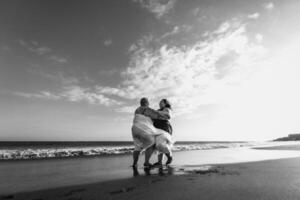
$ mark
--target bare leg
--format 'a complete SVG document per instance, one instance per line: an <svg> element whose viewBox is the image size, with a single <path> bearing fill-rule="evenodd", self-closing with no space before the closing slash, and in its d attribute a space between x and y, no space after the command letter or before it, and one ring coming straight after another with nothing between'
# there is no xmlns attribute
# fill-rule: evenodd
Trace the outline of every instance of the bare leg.
<svg viewBox="0 0 300 200"><path fill-rule="evenodd" d="M140 151L134 150L133 155L133 165L131 166L136 166L139 158Z"/></svg>
<svg viewBox="0 0 300 200"><path fill-rule="evenodd" d="M136 177L134 176L139 176L139 172L136 166L132 166L133 172L133 176Z"/></svg>
<svg viewBox="0 0 300 200"><path fill-rule="evenodd" d="M161 164L162 164L164 154L163 156L163 153L159 153L158 156L158 163Z"/></svg>
<svg viewBox="0 0 300 200"><path fill-rule="evenodd" d="M145 161L144 165L151 165L149 162L150 159L152 154L153 154L154 150L154 146L149 147L147 150L146 148L145 155Z"/></svg>
<svg viewBox="0 0 300 200"><path fill-rule="evenodd" d="M168 159L167 160L166 165L170 164L172 162L173 158L168 152L166 155Z"/></svg>

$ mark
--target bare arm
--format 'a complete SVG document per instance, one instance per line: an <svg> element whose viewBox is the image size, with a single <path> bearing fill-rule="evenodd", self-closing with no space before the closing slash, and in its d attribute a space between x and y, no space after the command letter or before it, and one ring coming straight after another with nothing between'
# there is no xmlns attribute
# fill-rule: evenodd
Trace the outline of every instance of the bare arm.
<svg viewBox="0 0 300 200"><path fill-rule="evenodd" d="M167 120L171 119L171 115L170 110L171 109L165 108L161 111L158 111L160 114L164 116Z"/></svg>
<svg viewBox="0 0 300 200"><path fill-rule="evenodd" d="M161 111L157 111L151 108L147 108L145 112L144 111L144 115L149 117L153 119L161 119L166 120L170 119L170 115L168 113Z"/></svg>

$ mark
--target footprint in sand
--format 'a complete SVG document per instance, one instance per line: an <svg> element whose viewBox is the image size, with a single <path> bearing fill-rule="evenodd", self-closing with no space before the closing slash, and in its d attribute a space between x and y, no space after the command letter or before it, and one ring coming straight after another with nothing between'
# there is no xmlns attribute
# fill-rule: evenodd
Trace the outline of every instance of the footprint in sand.
<svg viewBox="0 0 300 200"><path fill-rule="evenodd" d="M194 177L189 177L188 176L187 180L193 181L197 179Z"/></svg>
<svg viewBox="0 0 300 200"><path fill-rule="evenodd" d="M76 197L72 197L67 199L68 200L82 200L82 198L81 197L75 198Z"/></svg>
<svg viewBox="0 0 300 200"><path fill-rule="evenodd" d="M216 169L211 169L209 170L194 170L194 173L203 175L206 174L217 173L220 171Z"/></svg>
<svg viewBox="0 0 300 200"><path fill-rule="evenodd" d="M227 171L219 173L224 176L225 175L240 175L240 173L236 171Z"/></svg>
<svg viewBox="0 0 300 200"><path fill-rule="evenodd" d="M85 191L87 189L82 188L78 189L72 190L65 194L64 193L64 197L67 197L73 195L73 194Z"/></svg>
<svg viewBox="0 0 300 200"><path fill-rule="evenodd" d="M161 179L153 179L155 180L151 180L150 183L154 183L164 181Z"/></svg>
<svg viewBox="0 0 300 200"><path fill-rule="evenodd" d="M2 196L1 199L13 199L15 197L12 195L5 195L7 196Z"/></svg>
<svg viewBox="0 0 300 200"><path fill-rule="evenodd" d="M123 193L129 192L134 190L136 188L134 187L125 187L127 188L122 188L122 189L110 192L111 196L112 195Z"/></svg>

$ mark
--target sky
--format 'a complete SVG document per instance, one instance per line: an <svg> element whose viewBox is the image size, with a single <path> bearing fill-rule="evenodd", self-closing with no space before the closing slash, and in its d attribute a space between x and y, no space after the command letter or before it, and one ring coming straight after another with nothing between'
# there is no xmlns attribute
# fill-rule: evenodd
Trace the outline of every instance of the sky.
<svg viewBox="0 0 300 200"><path fill-rule="evenodd" d="M300 94L300 61L297 56L300 51L299 0L272 1L256 0L183 0L100 0L62 0L58 1L48 0L1 0L0 5L0 140L54 141L59 140L86 141L113 140L131 140L131 128L134 110L139 106L139 98L148 97L152 108L157 109L159 100L163 98L170 99L172 106L172 121L175 140L213 140L222 141L269 140L299 132Z"/></svg>

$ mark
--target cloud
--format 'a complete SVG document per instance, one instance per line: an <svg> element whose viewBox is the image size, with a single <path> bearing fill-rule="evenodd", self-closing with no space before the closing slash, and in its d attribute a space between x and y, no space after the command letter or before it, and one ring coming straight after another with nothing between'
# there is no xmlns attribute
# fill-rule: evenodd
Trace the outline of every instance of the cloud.
<svg viewBox="0 0 300 200"><path fill-rule="evenodd" d="M102 43L106 46L108 46L112 45L112 40L111 39L107 39Z"/></svg>
<svg viewBox="0 0 300 200"><path fill-rule="evenodd" d="M55 61L55 62L63 64L63 63L67 63L69 61L65 58L60 56L55 55L51 55L50 57L49 55L49 59Z"/></svg>
<svg viewBox="0 0 300 200"><path fill-rule="evenodd" d="M96 93L90 90L91 89L84 88L77 86L69 86L71 87L66 87L63 92L60 93L60 96L70 101L75 102L85 101L89 103L90 104L99 104L107 106L115 105L119 105L120 104L118 101L108 98L101 94Z"/></svg>
<svg viewBox="0 0 300 200"><path fill-rule="evenodd" d="M98 93L103 94L109 95L113 95L125 98L128 98L128 94L125 90L117 88L111 87L104 86L106 87L100 86L96 86L95 88Z"/></svg>
<svg viewBox="0 0 300 200"><path fill-rule="evenodd" d="M260 14L256 12L257 13L255 13L248 15L248 18L251 19L258 19L260 15Z"/></svg>
<svg viewBox="0 0 300 200"><path fill-rule="evenodd" d="M215 104L220 103L226 95L226 91L230 91L231 85L239 83L251 72L256 61L264 55L265 49L257 42L251 42L246 33L246 25L240 23L236 20L230 20L221 24L216 31L208 32L208 40L199 41L193 45L181 47L171 47L163 45L156 49L152 49L151 45L147 45L148 41L140 41L140 45L136 45L135 49L132 53L128 68L122 73L123 81L119 87L98 87L97 90L101 94L118 96L125 99L132 100L136 100L142 96L146 96L152 101L158 102L160 98L169 98L174 105L177 114L182 114L195 111L200 105ZM131 111L131 105L124 104L118 111Z"/></svg>
<svg viewBox="0 0 300 200"><path fill-rule="evenodd" d="M275 9L274 8L274 3L272 2L268 2L263 4L264 9L269 10Z"/></svg>
<svg viewBox="0 0 300 200"><path fill-rule="evenodd" d="M213 32L216 34L220 34L225 32L229 29L231 25L230 26L229 22L225 22L223 23L222 23L216 31Z"/></svg>
<svg viewBox="0 0 300 200"><path fill-rule="evenodd" d="M137 42L131 45L130 46L128 50L130 54L131 53L134 52L139 49L142 48L149 46L154 40L154 36L151 34L146 35L142 36L142 38L138 39Z"/></svg>
<svg viewBox="0 0 300 200"><path fill-rule="evenodd" d="M62 89L55 92L28 94L24 93L20 96L31 98L44 98L54 100L63 100L73 102L86 102L90 104L94 104L108 106L113 106L117 112L132 112L137 105L137 100L144 96L149 98L151 102L157 102L162 98L168 98L173 104L175 115L179 115L194 112L202 106L209 105L217 105L226 103L227 96L233 93L235 85L239 84L251 74L256 68L256 63L265 55L266 50L261 44L258 34L255 41L248 37L247 29L247 25L236 19L225 21L214 31L207 31L205 39L202 39L190 45L180 46L171 46L161 43L157 43L153 35L149 34L144 36L128 48L130 57L128 67L121 73L122 81L118 86L112 87L100 85L95 85L90 88L80 87L77 79L71 79L67 78L61 74L57 74L63 85ZM175 27L170 33L175 33L179 30Z"/></svg>
<svg viewBox="0 0 300 200"><path fill-rule="evenodd" d="M124 107L120 107L116 109L117 112L126 113L134 113L134 112L137 107L138 106L122 106Z"/></svg>
<svg viewBox="0 0 300 200"><path fill-rule="evenodd" d="M43 46L41 47L29 47L28 49L34 53L40 55L44 55L51 52L51 49L48 47Z"/></svg>
<svg viewBox="0 0 300 200"><path fill-rule="evenodd" d="M22 40L18 40L18 43L22 46L24 47L29 51L37 55L42 56L43 56L48 59L56 62L61 64L65 63L69 62L68 61L65 57L56 55L54 54L52 49L49 47L42 45L36 41L27 42L27 41Z"/></svg>
<svg viewBox="0 0 300 200"><path fill-rule="evenodd" d="M52 81L53 82L58 83L64 86L74 85L78 85L79 83L79 79L75 77L71 76L67 76L64 72L60 71L53 73L46 72L41 69L41 66L37 65L32 65L32 68L29 69L28 72L34 74L36 74L43 77L48 79Z"/></svg>
<svg viewBox="0 0 300 200"><path fill-rule="evenodd" d="M47 91L43 91L39 93L32 93L16 92L14 93L15 95L27 98L39 98L51 100L57 100L61 99L61 97L53 94Z"/></svg>
<svg viewBox="0 0 300 200"><path fill-rule="evenodd" d="M104 76L111 76L119 72L117 69L106 69L108 70L101 69L103 70L99 70L98 73L99 75Z"/></svg>
<svg viewBox="0 0 300 200"><path fill-rule="evenodd" d="M148 10L150 12L154 14L157 19L159 19L165 15L174 7L177 0L134 0L134 2L136 2L140 4L142 8L144 8Z"/></svg>
<svg viewBox="0 0 300 200"><path fill-rule="evenodd" d="M34 93L18 92L14 92L15 95L27 98L35 98L51 100L63 100L71 102L84 102L95 105L113 106L118 105L122 105L122 102L109 97L107 97L106 93L113 94L114 92L107 87L102 89L99 85L92 87L84 87L80 86L81 82L77 77L70 76L66 76L65 73L60 71L56 73L51 73L45 72L38 67L40 66L34 65L29 72L33 73L48 79L58 84L61 87L55 91L43 91ZM90 78L84 73L82 80L94 84L93 80L88 79ZM120 96L121 93L117 93L119 94L115 96Z"/></svg>
<svg viewBox="0 0 300 200"><path fill-rule="evenodd" d="M86 102L93 105L102 105L106 106L121 105L122 103L113 99L107 97L102 94L97 93L90 89L81 87L79 86L68 86L63 88L60 92L54 92L44 91L37 93L33 93L15 92L14 94L18 96L21 96L27 98L38 98L50 100L63 100L73 102Z"/></svg>
<svg viewBox="0 0 300 200"><path fill-rule="evenodd" d="M39 45L36 41L32 42L27 42L23 40L20 40L18 41L20 45L24 47L28 50L38 55L44 55L51 52L52 51L51 48L44 46Z"/></svg>
<svg viewBox="0 0 300 200"><path fill-rule="evenodd" d="M255 35L255 37L256 41L260 43L261 42L262 42L264 37L262 37L264 36L258 33Z"/></svg>
<svg viewBox="0 0 300 200"><path fill-rule="evenodd" d="M134 44L130 45L130 47L128 49L129 52L133 52L134 51L138 49L136 48L138 48L136 44Z"/></svg>
<svg viewBox="0 0 300 200"><path fill-rule="evenodd" d="M197 17L200 11L200 9L201 8L198 7L194 8L190 11L193 16Z"/></svg>
<svg viewBox="0 0 300 200"><path fill-rule="evenodd" d="M179 27L177 26L173 26L175 27L171 30L173 31L168 32L163 35L162 35L160 39L162 39L173 35L179 32Z"/></svg>

